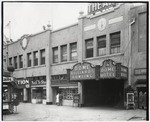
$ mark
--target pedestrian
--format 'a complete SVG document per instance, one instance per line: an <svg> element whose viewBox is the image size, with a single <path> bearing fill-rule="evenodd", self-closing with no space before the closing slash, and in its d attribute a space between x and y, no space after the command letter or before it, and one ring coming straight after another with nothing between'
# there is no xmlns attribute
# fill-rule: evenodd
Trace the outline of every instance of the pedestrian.
<svg viewBox="0 0 150 122"><path fill-rule="evenodd" d="M145 109L146 109L146 91L143 95L143 99L142 108Z"/></svg>
<svg viewBox="0 0 150 122"><path fill-rule="evenodd" d="M56 105L59 105L59 92L56 96Z"/></svg>
<svg viewBox="0 0 150 122"><path fill-rule="evenodd" d="M142 109L143 98L143 94L141 90L139 93L139 108Z"/></svg>
<svg viewBox="0 0 150 122"><path fill-rule="evenodd" d="M136 90L134 93L134 96L135 108L138 108L138 92Z"/></svg>
<svg viewBox="0 0 150 122"><path fill-rule="evenodd" d="M59 98L59 105L62 106L62 102L63 98L62 93L60 93Z"/></svg>

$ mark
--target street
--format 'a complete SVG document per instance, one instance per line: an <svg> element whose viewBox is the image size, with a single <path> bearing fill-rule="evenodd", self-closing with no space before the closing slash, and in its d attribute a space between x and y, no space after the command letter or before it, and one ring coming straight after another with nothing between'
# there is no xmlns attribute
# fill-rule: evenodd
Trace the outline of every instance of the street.
<svg viewBox="0 0 150 122"><path fill-rule="evenodd" d="M5 115L3 115L3 121L104 121L102 120L109 121L121 120L126 121L133 121L140 120L145 121L146 119L146 111L144 110L139 109L133 110L134 109L127 110L104 107L76 107L64 106L48 105L38 104L24 103L20 103L19 107L18 105L17 108L17 113L13 114Z"/></svg>

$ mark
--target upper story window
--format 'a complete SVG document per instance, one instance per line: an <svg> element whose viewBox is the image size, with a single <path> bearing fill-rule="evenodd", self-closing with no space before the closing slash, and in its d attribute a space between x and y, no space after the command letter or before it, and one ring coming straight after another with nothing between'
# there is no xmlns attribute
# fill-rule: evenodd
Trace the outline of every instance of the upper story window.
<svg viewBox="0 0 150 122"><path fill-rule="evenodd" d="M120 32L118 32L110 34L110 52L111 54L120 53Z"/></svg>
<svg viewBox="0 0 150 122"><path fill-rule="evenodd" d="M70 44L70 60L72 61L77 60L77 43L74 43Z"/></svg>
<svg viewBox="0 0 150 122"><path fill-rule="evenodd" d="M15 56L14 59L14 68L17 69L17 56Z"/></svg>
<svg viewBox="0 0 150 122"><path fill-rule="evenodd" d="M34 58L34 66L37 66L38 64L38 51L34 51L36 52L33 52Z"/></svg>
<svg viewBox="0 0 150 122"><path fill-rule="evenodd" d="M31 67L31 62L32 60L31 53L28 53L27 56L27 66L30 67Z"/></svg>
<svg viewBox="0 0 150 122"><path fill-rule="evenodd" d="M86 40L85 39L86 47L86 58L94 57L93 56L93 38L90 39Z"/></svg>
<svg viewBox="0 0 150 122"><path fill-rule="evenodd" d="M58 47L54 47L56 48L53 48L53 63L58 63Z"/></svg>
<svg viewBox="0 0 150 122"><path fill-rule="evenodd" d="M23 68L23 55L20 55L19 58L19 68Z"/></svg>
<svg viewBox="0 0 150 122"><path fill-rule="evenodd" d="M40 49L40 53L41 63L40 61L41 65L45 64L45 49L41 50Z"/></svg>
<svg viewBox="0 0 150 122"><path fill-rule="evenodd" d="M63 45L62 47L61 45L61 62L63 62L67 61L67 45Z"/></svg>
<svg viewBox="0 0 150 122"><path fill-rule="evenodd" d="M139 52L143 52L147 50L147 46L146 48L147 42L147 13L145 12L143 13L139 13L138 18L138 43L139 41L138 46L138 50Z"/></svg>
<svg viewBox="0 0 150 122"><path fill-rule="evenodd" d="M12 58L9 58L9 64L11 67L12 63Z"/></svg>
<svg viewBox="0 0 150 122"><path fill-rule="evenodd" d="M97 56L105 55L106 53L106 35L104 36L97 37Z"/></svg>

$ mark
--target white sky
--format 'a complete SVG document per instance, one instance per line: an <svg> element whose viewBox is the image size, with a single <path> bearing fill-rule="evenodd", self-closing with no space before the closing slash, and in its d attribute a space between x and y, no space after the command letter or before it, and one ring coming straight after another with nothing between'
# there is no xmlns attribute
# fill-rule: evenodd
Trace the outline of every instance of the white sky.
<svg viewBox="0 0 150 122"><path fill-rule="evenodd" d="M75 23L78 22L79 12L80 10L84 11L84 15L88 14L87 13L87 11L88 3L46 3L42 2L38 3L24 2L4 2L3 11L3 27L4 27L9 23L7 22L11 21L11 38L15 41L25 34L34 34L43 31L43 25L47 26L49 20L51 25L52 23L53 30L58 29L62 27L70 25ZM10 37L9 33L8 28L6 28L4 29L4 33L8 38Z"/></svg>

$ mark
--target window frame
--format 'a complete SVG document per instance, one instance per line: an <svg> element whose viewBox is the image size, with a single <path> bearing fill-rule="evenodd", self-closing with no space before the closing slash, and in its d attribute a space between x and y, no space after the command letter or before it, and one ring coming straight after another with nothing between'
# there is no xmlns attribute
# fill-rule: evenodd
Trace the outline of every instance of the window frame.
<svg viewBox="0 0 150 122"><path fill-rule="evenodd" d="M14 68L17 69L18 68L17 64L18 66L17 57L16 55L14 58Z"/></svg>
<svg viewBox="0 0 150 122"><path fill-rule="evenodd" d="M10 57L9 60L9 65L12 66L13 65L12 61L12 57Z"/></svg>
<svg viewBox="0 0 150 122"><path fill-rule="evenodd" d="M52 48L53 54L53 63L58 63L58 47L54 47ZM55 51L57 51L57 56L56 54L55 56ZM56 56L57 58L54 57ZM57 62L56 60L57 59Z"/></svg>
<svg viewBox="0 0 150 122"><path fill-rule="evenodd" d="M31 67L32 65L32 53L30 52L31 53L27 53L27 67ZM29 58L30 57L31 57L30 61ZM31 56L29 56L29 55L30 55ZM29 66L29 64L30 64L30 65Z"/></svg>
<svg viewBox="0 0 150 122"><path fill-rule="evenodd" d="M61 48L61 62L67 62L67 45L62 45ZM65 54L63 48L66 48ZM65 55L66 58L65 59L63 58Z"/></svg>
<svg viewBox="0 0 150 122"><path fill-rule="evenodd" d="M76 61L77 59L77 42L73 42L75 43L70 43L70 61ZM76 58L73 58L72 54L75 53L76 53ZM76 49L74 51L73 48L71 47L76 46Z"/></svg>
<svg viewBox="0 0 150 122"><path fill-rule="evenodd" d="M97 56L101 56L106 55L106 48L107 44L106 46L107 39L106 41L106 35L101 35L103 36L98 36L97 39ZM105 47L101 47L99 46L99 42L102 42L105 41ZM105 49L105 53L103 54L99 54L99 49Z"/></svg>
<svg viewBox="0 0 150 122"><path fill-rule="evenodd" d="M40 65L44 65L45 63L45 56L46 58L45 53L45 49L41 49L43 50L40 50ZM44 51L44 55L43 57L43 53Z"/></svg>
<svg viewBox="0 0 150 122"><path fill-rule="evenodd" d="M121 50L121 31L118 31L110 34L110 54L116 54L116 53L120 53ZM117 41L115 42L114 40L119 40L119 42L117 42ZM116 43L117 42L117 44L114 45L114 43ZM112 43L112 39L114 42Z"/></svg>
<svg viewBox="0 0 150 122"><path fill-rule="evenodd" d="M33 62L34 60L34 66L38 66L38 51L34 51L33 54L33 60L34 58ZM36 56L37 53L37 58L35 58Z"/></svg>
<svg viewBox="0 0 150 122"><path fill-rule="evenodd" d="M19 68L23 68L23 55L19 55ZM22 62L21 60L22 57Z"/></svg>
<svg viewBox="0 0 150 122"><path fill-rule="evenodd" d="M91 58L94 57L94 45L93 46L94 38L87 39L85 40L85 58ZM89 57L87 56L87 50L92 50L92 56ZM92 46L91 47L87 47L87 44L89 42L92 41ZM91 48L91 47L93 47Z"/></svg>

